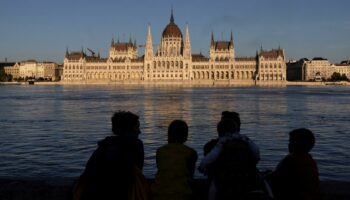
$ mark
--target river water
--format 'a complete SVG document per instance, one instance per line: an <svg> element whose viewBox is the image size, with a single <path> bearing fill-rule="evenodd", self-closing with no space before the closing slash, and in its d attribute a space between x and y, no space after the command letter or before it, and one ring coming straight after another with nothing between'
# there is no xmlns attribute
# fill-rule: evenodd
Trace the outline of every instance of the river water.
<svg viewBox="0 0 350 200"><path fill-rule="evenodd" d="M261 160L258 167L262 170L274 169L278 162L287 154L288 132L293 129L303 127L311 129L316 134L316 144L311 153L318 164L321 180L337 180L350 181L350 87L325 86L321 87L292 86L284 87L193 87L171 86L115 86L95 85L70 86L10 85L0 87L0 177L35 177L74 177L80 175L89 157L96 147L96 142L111 134L111 126L110 119L114 111L123 110L129 110L140 116L142 134L140 136L144 143L145 149L145 161L144 172L147 177L153 177L156 171L155 162L155 150L167 142L167 127L173 119L184 119L189 124L189 137L186 144L198 151L199 161L203 156L202 147L209 140L216 137L216 125L223 110L233 110L240 113L242 122L241 133L245 134L255 141L260 148L261 154ZM204 177L196 172L196 178Z"/></svg>

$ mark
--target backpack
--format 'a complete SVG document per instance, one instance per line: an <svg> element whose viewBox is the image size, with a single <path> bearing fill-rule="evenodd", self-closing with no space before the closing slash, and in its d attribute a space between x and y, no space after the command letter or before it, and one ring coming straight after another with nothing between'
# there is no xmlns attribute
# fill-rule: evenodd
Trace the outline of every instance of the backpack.
<svg viewBox="0 0 350 200"><path fill-rule="evenodd" d="M234 138L227 141L223 144L223 148L221 153L216 162L216 169L214 173L214 179L213 179L216 189L216 195L217 199L221 200L232 199L269 199L268 196L264 181L257 168L255 158L253 153L247 142L241 139Z"/></svg>

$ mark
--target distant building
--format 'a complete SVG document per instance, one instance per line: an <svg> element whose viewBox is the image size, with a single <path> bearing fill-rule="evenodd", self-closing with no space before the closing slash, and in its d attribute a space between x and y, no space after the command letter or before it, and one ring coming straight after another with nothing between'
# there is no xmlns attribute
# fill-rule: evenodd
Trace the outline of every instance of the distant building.
<svg viewBox="0 0 350 200"><path fill-rule="evenodd" d="M59 79L57 72L58 67L56 63L52 62L39 62L35 60L29 60L25 61L16 63L14 66L8 66L4 67L4 69L6 74L10 74L15 78L34 78L36 79L41 78L54 81Z"/></svg>
<svg viewBox="0 0 350 200"><path fill-rule="evenodd" d="M323 58L319 57L316 57L311 60L310 60L306 58L300 59L299 61L293 62L288 62L287 65L287 79L290 81L295 81L300 80L305 81L326 80L330 79L333 73L336 72L341 74L341 75L345 74L348 77L350 77L350 63L346 62L343 61L342 64L331 64L328 59Z"/></svg>
<svg viewBox="0 0 350 200"><path fill-rule="evenodd" d="M286 63L287 67L287 80L290 81L299 81L304 80L304 74L303 67L304 61L309 61L309 59L305 58L303 58L298 61L293 60Z"/></svg>
<svg viewBox="0 0 350 200"><path fill-rule="evenodd" d="M176 24L172 12L171 14L170 21L164 29L162 35L159 46L154 49L152 40L151 27L148 26L146 42L143 56L138 57L138 47L135 42L130 38L129 42L116 42L112 39L108 58L102 58L92 52L92 55L86 55L84 51L76 52L70 52L67 50L65 56L62 80L66 82L86 82L86 83L99 81L106 82L131 81L149 81L153 82L164 81L173 81L212 82L217 81L240 82L283 82L286 80L286 72L285 55L283 50L279 48L268 51L262 49L252 57L236 57L234 42L232 32L229 40L222 40L218 41L214 39L214 34L212 33L210 42L209 57L200 54L193 54L191 50L189 27L186 25L184 37L180 29Z"/></svg>
<svg viewBox="0 0 350 200"><path fill-rule="evenodd" d="M18 78L19 76L19 68L17 63L15 63L13 64L4 66L4 70L6 74L12 75L13 78Z"/></svg>

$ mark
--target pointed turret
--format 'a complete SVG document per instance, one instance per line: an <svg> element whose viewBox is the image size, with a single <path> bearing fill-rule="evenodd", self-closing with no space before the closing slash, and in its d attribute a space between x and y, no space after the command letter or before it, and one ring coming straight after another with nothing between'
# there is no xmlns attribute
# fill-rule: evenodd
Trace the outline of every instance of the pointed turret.
<svg viewBox="0 0 350 200"><path fill-rule="evenodd" d="M146 41L145 52L145 59L151 59L153 56L153 47L152 42L151 29L150 25L148 25L148 29Z"/></svg>
<svg viewBox="0 0 350 200"><path fill-rule="evenodd" d="M184 54L185 58L190 58L191 56L191 47L190 40L189 31L188 24L186 24L185 37L184 50Z"/></svg>
<svg viewBox="0 0 350 200"><path fill-rule="evenodd" d="M66 49L65 57L68 57L69 55L68 46Z"/></svg>
<svg viewBox="0 0 350 200"><path fill-rule="evenodd" d="M213 31L211 34L211 47L213 47L215 45Z"/></svg>
<svg viewBox="0 0 350 200"><path fill-rule="evenodd" d="M111 43L111 47L115 46L114 45L114 37L112 37Z"/></svg>
<svg viewBox="0 0 350 200"><path fill-rule="evenodd" d="M234 47L233 34L231 30L230 44L231 47Z"/></svg>
<svg viewBox="0 0 350 200"><path fill-rule="evenodd" d="M82 46L81 51L80 55L81 53L81 57L85 57L84 48Z"/></svg>
<svg viewBox="0 0 350 200"><path fill-rule="evenodd" d="M129 40L129 44L132 44L132 38L130 33Z"/></svg>

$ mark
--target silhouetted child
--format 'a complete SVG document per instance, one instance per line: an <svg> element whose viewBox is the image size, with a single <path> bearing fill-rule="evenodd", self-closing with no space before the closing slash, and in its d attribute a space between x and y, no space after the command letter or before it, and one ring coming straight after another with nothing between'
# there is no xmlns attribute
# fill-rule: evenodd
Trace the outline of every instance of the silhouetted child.
<svg viewBox="0 0 350 200"><path fill-rule="evenodd" d="M269 175L267 177L272 187L276 199L290 200L294 199L303 200L311 200L320 198L319 191L319 177L317 165L315 161L309 153L309 152L313 147L315 143L315 139L314 135L310 130L303 128L294 130L289 133L289 154L282 160L281 160L276 169L276 170Z"/></svg>
<svg viewBox="0 0 350 200"><path fill-rule="evenodd" d="M136 167L140 170L142 170L144 162L144 150L142 141L137 138L140 133L140 125L138 116L130 112L119 111L115 113L112 118L112 131L115 136L110 136L98 142L98 147L87 162L85 170L81 176L81 180L84 185L80 199L84 200L89 199L103 200L108 199L128 199L130 195L129 191L134 179L134 168Z"/></svg>
<svg viewBox="0 0 350 200"><path fill-rule="evenodd" d="M197 155L196 151L189 147L183 144L187 141L188 131L188 127L185 121L179 120L175 120L168 126L168 144L161 147L157 150L156 157L157 171L154 184L152 186L153 200L184 200L191 199L192 191L190 186L190 182L193 177L195 168L195 164L197 160Z"/></svg>

